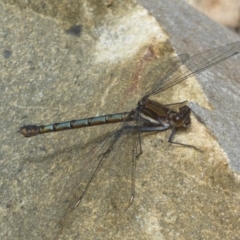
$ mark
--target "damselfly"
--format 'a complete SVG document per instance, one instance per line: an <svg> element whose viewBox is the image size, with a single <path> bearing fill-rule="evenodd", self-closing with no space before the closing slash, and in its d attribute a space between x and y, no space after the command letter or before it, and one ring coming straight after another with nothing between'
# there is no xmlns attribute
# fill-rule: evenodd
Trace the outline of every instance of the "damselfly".
<svg viewBox="0 0 240 240"><path fill-rule="evenodd" d="M121 180L126 186L122 189L124 184L120 184L121 188L116 187L115 192L118 197L117 202L124 205L123 202L128 202L127 206L131 204L134 198L135 186L135 177L136 159L142 154L142 133L151 131L160 132L168 129L172 130L168 141L172 143L189 146L181 143L174 142L173 138L178 128L187 128L191 125L191 120L190 116L191 110L187 105L182 106L178 111L172 110L168 105L164 105L149 98L159 93L220 62L240 52L240 42L236 42L230 44L203 52L190 57L186 54L179 55L166 61L166 65L170 64L163 76L159 76L159 80L156 81L146 93L137 103L136 108L132 109L131 111L94 117L83 119L38 126L36 125L26 125L20 128L19 132L26 137L30 137L45 133L99 125L121 122L123 122L115 131L106 137L91 151L84 167L86 171L82 171L76 191L79 195L70 208L70 211L77 207L82 200L90 186L106 159L112 159L111 163L118 167L127 162L131 169L128 172ZM150 71L157 71L158 65Z"/></svg>

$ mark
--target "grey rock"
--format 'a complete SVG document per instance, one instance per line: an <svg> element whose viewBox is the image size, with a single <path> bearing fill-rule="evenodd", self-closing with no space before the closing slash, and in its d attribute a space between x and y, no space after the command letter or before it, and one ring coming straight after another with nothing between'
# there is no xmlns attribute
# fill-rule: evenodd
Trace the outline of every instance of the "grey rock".
<svg viewBox="0 0 240 240"><path fill-rule="evenodd" d="M144 77L148 70L174 53L173 46L177 52L192 54L238 40L233 34L196 12L183 1L162 2L158 1L76 1L68 6L60 5L59 1L46 2L38 0L28 4L19 1L14 5L0 3L1 22L0 47L1 76L0 89L0 130L1 134L0 161L0 239L219 239L237 239L240 234L238 226L239 204L239 178L228 166L228 160L232 169L239 170L238 150L239 140L238 132L239 100L238 92L239 58L229 60L207 71L206 76L184 82L160 95L158 100L166 104L186 100L195 101L199 104L191 104L195 112L206 122L206 126L199 124L194 116L192 127L186 131L180 131L176 136L176 141L187 143L202 149L203 153L190 148L174 146L167 142L170 131L145 136L143 143L143 153L137 161L134 202L129 209L115 209L114 201L121 200L121 192L116 197L111 194L117 186L121 186L121 176L129 176L131 163L118 158L106 163L93 182L80 205L73 212L68 211L76 202L79 197L78 181L88 161L94 161L94 144L106 134L115 129L115 125L48 134L27 139L16 133L23 124L44 124L117 112L127 111L136 106L136 102L152 82ZM126 192L130 185L124 185L121 191ZM6 50L11 52L6 59Z"/></svg>

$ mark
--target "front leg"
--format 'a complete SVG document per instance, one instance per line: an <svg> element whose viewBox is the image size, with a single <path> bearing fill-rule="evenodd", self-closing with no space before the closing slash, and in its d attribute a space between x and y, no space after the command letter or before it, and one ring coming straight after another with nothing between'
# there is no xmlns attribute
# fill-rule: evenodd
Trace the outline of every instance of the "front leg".
<svg viewBox="0 0 240 240"><path fill-rule="evenodd" d="M181 145L181 146L194 148L195 150L199 150L197 151L204 152L202 150L192 145L185 144L183 143L175 142L174 143L173 138L176 132L176 128L172 128L172 131L169 137L168 142L172 144L174 144Z"/></svg>

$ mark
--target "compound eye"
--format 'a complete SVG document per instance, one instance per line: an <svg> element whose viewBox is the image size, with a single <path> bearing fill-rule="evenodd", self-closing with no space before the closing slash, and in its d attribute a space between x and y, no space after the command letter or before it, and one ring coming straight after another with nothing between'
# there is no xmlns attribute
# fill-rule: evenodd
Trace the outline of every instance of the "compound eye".
<svg viewBox="0 0 240 240"><path fill-rule="evenodd" d="M175 121L181 121L181 117L179 115L175 115L173 119Z"/></svg>
<svg viewBox="0 0 240 240"><path fill-rule="evenodd" d="M182 116L176 115L173 117L173 121L176 127L180 127L183 126L184 122L184 118Z"/></svg>
<svg viewBox="0 0 240 240"><path fill-rule="evenodd" d="M187 127L186 128L190 126L191 124L191 119L189 118L185 120L183 124L183 127Z"/></svg>

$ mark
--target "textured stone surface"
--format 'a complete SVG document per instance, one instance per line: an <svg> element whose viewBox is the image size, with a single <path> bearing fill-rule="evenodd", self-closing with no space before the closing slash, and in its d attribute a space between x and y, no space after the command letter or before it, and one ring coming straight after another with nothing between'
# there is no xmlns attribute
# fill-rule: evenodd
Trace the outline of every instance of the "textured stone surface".
<svg viewBox="0 0 240 240"><path fill-rule="evenodd" d="M237 107L240 101L239 94L239 66L238 68L239 56L235 59L231 59L214 67L200 75L198 79L209 101L213 108L211 112L202 110L200 114L211 130L217 138L221 146L228 155L230 162L231 168L236 171L240 171L240 160L239 162L240 151L239 147L240 141L239 133L240 129L240 123L235 119L239 119L240 110ZM187 4L181 4L177 1L166 4L154 1L139 1L151 12L167 31L170 37L171 42L176 49L178 53L182 53L187 52L192 55L200 50L222 45L226 43L238 41L239 37L228 30L212 21L207 21L204 15L200 15L197 11Z"/></svg>
<svg viewBox="0 0 240 240"><path fill-rule="evenodd" d="M191 144L202 149L203 153L190 148L174 146L167 143L170 131L144 136L143 153L137 162L136 177L136 195L132 206L126 211L113 210L116 199L111 194L121 182L114 181L107 164L99 173L81 204L72 213L66 213L67 207L78 198L77 184L92 148L92 142L116 127L115 125L50 134L26 139L15 132L24 124L44 124L128 110L133 108L146 87L150 85L152 80L144 78L146 70L157 62L173 53L173 47L179 52L196 53L209 48L238 40L234 35L199 15L186 4L174 2L144 1L133 2L127 1L100 1L81 1L67 4L49 1L35 1L26 5L25 1L15 1L13 5L0 3L1 22L0 49L1 74L0 97L0 124L1 128L0 167L0 239L185 239L239 239L239 197L239 176L227 167L229 160L233 169L239 170L238 153L235 146L239 146L239 123L231 124L232 119L239 118L239 110L230 110L226 117L220 117L226 113L228 104L233 107L239 106L239 72L234 71L239 64L239 58L233 59L210 70L198 79L200 83L194 78L184 82L160 95L158 100L164 103L180 102L187 99L199 103L192 106L206 122L206 126L199 124L193 116L193 125L189 130L179 132L176 136L176 141ZM119 169L119 174L126 174L131 164L123 159L114 159L110 166ZM151 16L140 4L144 5L152 14Z"/></svg>

